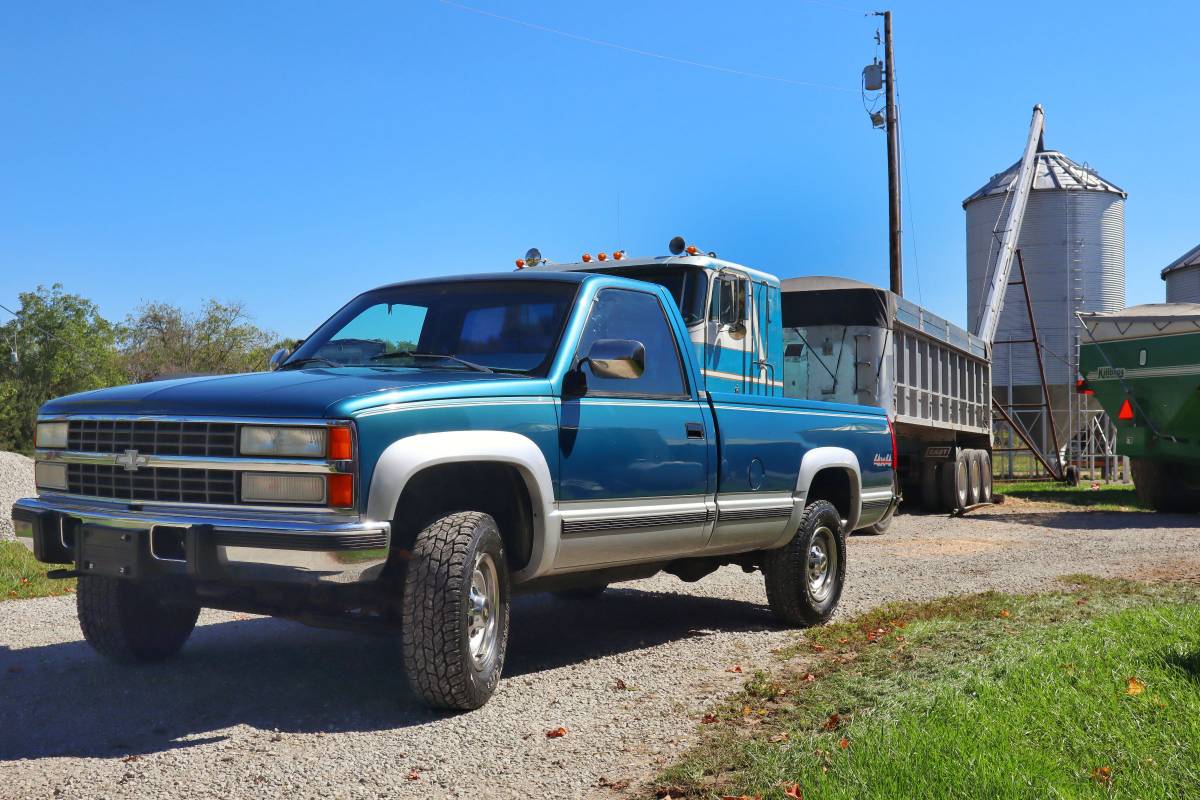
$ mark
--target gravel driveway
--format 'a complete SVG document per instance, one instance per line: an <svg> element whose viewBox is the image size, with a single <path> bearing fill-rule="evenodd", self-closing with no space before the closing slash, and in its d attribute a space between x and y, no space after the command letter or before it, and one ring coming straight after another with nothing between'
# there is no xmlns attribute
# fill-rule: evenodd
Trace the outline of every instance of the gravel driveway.
<svg viewBox="0 0 1200 800"><path fill-rule="evenodd" d="M694 585L665 576L618 586L596 600L570 603L540 596L521 598L515 604L506 676L493 700L480 711L454 716L426 712L411 696L400 673L396 644L389 639L310 629L284 621L209 611L179 659L165 666L117 668L101 660L81 641L71 598L0 602L0 797L271 797L302 798L413 797L619 797L623 782L645 778L693 739L698 711L745 679L726 670L737 663L747 672L799 633L776 629L766 607L761 576L729 567ZM1069 572L1153 576L1200 575L1200 529L1196 518L1132 513L1072 512L1014 502L962 519L902 515L885 537L856 536L850 542L848 584L839 615L855 614L885 601L984 590L1032 591ZM566 736L549 740L546 730L566 726Z"/></svg>

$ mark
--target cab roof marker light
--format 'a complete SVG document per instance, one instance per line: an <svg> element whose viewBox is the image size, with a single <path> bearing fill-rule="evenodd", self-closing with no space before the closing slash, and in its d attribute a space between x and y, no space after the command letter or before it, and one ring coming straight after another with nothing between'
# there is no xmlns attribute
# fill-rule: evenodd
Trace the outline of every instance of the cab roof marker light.
<svg viewBox="0 0 1200 800"><path fill-rule="evenodd" d="M592 260L592 256L586 252L582 254L581 260L585 263L590 263Z"/></svg>
<svg viewBox="0 0 1200 800"><path fill-rule="evenodd" d="M598 261L603 262L607 261L608 256L604 251L600 251L597 255Z"/></svg>
<svg viewBox="0 0 1200 800"><path fill-rule="evenodd" d="M625 257L625 250L615 250L612 256L615 261L623 260Z"/></svg>

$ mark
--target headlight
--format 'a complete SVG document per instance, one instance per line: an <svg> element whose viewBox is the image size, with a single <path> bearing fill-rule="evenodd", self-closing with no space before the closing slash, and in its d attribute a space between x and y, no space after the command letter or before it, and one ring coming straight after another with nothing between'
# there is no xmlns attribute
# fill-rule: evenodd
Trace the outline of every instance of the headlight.
<svg viewBox="0 0 1200 800"><path fill-rule="evenodd" d="M261 456L280 456L317 458L326 456L326 428L319 427L242 426L240 434L240 451L242 455Z"/></svg>
<svg viewBox="0 0 1200 800"><path fill-rule="evenodd" d="M36 424L35 439L36 448L62 449L67 447L68 431L68 422L40 422Z"/></svg>
<svg viewBox="0 0 1200 800"><path fill-rule="evenodd" d="M40 489L48 489L67 490L68 486L67 479L67 465L64 463L37 461L34 468L35 486Z"/></svg>
<svg viewBox="0 0 1200 800"><path fill-rule="evenodd" d="M241 493L243 501L262 502L301 503L319 505L325 502L325 476L300 474L245 472L242 476Z"/></svg>

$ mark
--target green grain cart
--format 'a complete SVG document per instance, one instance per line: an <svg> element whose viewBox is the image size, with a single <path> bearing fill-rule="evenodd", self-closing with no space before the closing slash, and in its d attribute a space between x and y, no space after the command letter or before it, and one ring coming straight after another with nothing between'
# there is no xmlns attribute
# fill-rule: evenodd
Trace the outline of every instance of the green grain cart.
<svg viewBox="0 0 1200 800"><path fill-rule="evenodd" d="M1159 511L1200 511L1200 303L1139 305L1117 312L1078 315L1084 327L1080 348L1080 391L1094 395L1116 426L1116 451L1131 458L1133 478L1140 499Z"/></svg>

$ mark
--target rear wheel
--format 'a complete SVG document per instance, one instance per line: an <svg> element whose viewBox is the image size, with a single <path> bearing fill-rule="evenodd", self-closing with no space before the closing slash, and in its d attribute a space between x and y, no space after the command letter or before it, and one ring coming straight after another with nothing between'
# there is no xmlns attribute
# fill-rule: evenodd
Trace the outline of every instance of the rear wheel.
<svg viewBox="0 0 1200 800"><path fill-rule="evenodd" d="M968 470L968 490L967 505L972 506L981 502L982 492L982 480L981 451L975 449L966 451Z"/></svg>
<svg viewBox="0 0 1200 800"><path fill-rule="evenodd" d="M969 489L968 462L965 451L959 450L956 459L952 461L943 462L941 466L941 491L943 506L951 512L959 510L967 506Z"/></svg>
<svg viewBox="0 0 1200 800"><path fill-rule="evenodd" d="M167 603L154 586L123 579L91 575L79 576L76 592L78 617L84 637L93 648L106 657L117 662L148 662L164 660L177 654L193 631L199 612L199 606Z"/></svg>
<svg viewBox="0 0 1200 800"><path fill-rule="evenodd" d="M1187 477L1190 470L1184 464L1143 459L1131 459L1132 476L1138 498L1156 511L1165 512L1189 512L1197 510L1200 500L1190 486Z"/></svg>
<svg viewBox="0 0 1200 800"><path fill-rule="evenodd" d="M820 624L827 621L837 607L844 583L846 566L846 539L838 510L828 501L816 500L805 509L796 533L787 545L766 552L762 566L769 605L774 614L785 624L804 627Z"/></svg>
<svg viewBox="0 0 1200 800"><path fill-rule="evenodd" d="M991 503L993 498L993 480L992 473L991 454L985 450L979 450L980 472L980 493L979 502L984 503Z"/></svg>
<svg viewBox="0 0 1200 800"><path fill-rule="evenodd" d="M405 668L411 685L430 706L464 710L479 708L489 699L498 684L505 657L509 627L510 584L503 543L493 517L479 512L460 512L440 518L418 534L408 566L403 595L402 639Z"/></svg>

